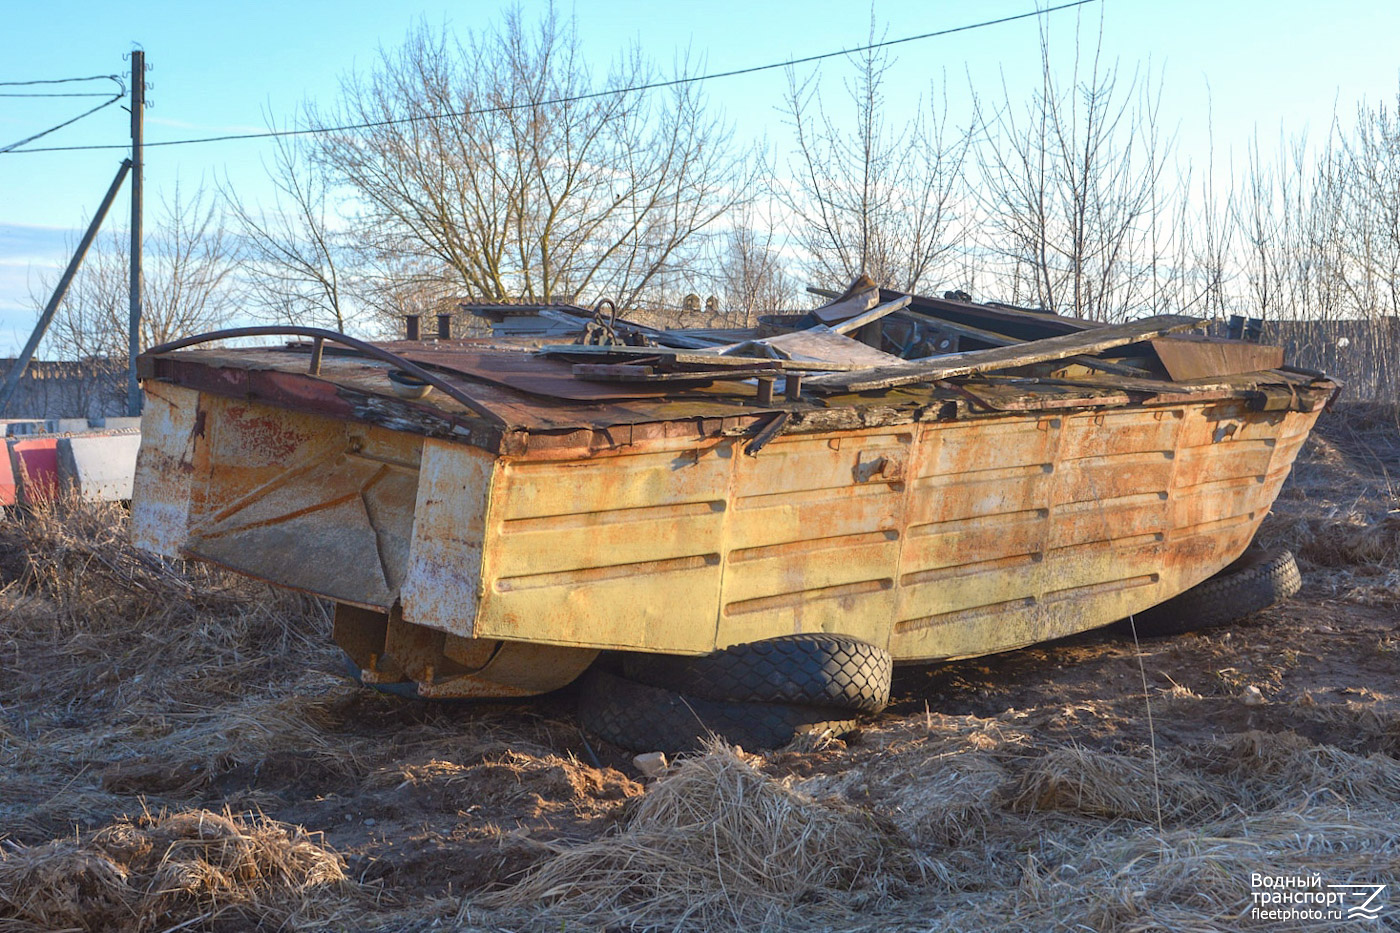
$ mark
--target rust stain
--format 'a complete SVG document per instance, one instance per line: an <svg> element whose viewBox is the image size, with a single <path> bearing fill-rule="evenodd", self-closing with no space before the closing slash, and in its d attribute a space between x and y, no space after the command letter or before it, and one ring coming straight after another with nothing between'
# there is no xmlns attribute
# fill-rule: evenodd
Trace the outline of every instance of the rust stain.
<svg viewBox="0 0 1400 933"><path fill-rule="evenodd" d="M229 405L223 414L233 428L246 437L246 443L265 451L271 459L287 459L304 443L304 437L288 427L285 418L280 418L277 412L264 409L255 413L249 406Z"/></svg>

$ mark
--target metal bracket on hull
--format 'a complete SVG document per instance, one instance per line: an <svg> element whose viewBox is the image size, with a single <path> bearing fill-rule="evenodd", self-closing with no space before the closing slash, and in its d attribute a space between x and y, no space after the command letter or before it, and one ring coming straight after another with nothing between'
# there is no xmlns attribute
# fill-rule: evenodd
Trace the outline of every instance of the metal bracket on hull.
<svg viewBox="0 0 1400 933"><path fill-rule="evenodd" d="M372 685L415 681L418 695L425 698L479 698L528 696L559 689L577 678L598 655L598 650L455 637L439 630L405 622L397 605L388 614L337 603L332 637L361 671L362 682Z"/></svg>

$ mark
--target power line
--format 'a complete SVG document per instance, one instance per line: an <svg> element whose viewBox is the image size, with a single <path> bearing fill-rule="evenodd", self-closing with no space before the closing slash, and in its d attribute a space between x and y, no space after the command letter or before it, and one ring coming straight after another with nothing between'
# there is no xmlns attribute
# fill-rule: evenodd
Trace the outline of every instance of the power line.
<svg viewBox="0 0 1400 933"><path fill-rule="evenodd" d="M118 89L115 94L100 104L68 120L19 141L0 148L0 154L16 151L19 147L68 126L109 106L121 99L126 93L126 86L119 75L98 75L97 76L0 82L0 86L28 86L62 84L100 80L109 80L115 83ZM105 93L44 93L0 93L0 97L107 97Z"/></svg>
<svg viewBox="0 0 1400 933"><path fill-rule="evenodd" d="M329 127L316 127L180 139L145 143L148 148L346 132L455 117L482 115L538 107L572 103L608 96L672 87L784 68L958 33L1040 16L1089 4L1097 0L1074 0L1058 5L976 23L845 49L734 70L673 79L628 87L610 89L543 101L406 117ZM38 147L22 150L11 147L0 149L0 153L126 150L126 144L95 144L63 147Z"/></svg>
<svg viewBox="0 0 1400 933"><path fill-rule="evenodd" d="M26 86L70 83L97 80L111 80L121 83L121 76L113 74L107 74L82 77L74 77L54 79L38 79L19 81L0 81L0 86Z"/></svg>
<svg viewBox="0 0 1400 933"><path fill-rule="evenodd" d="M81 93L0 93L0 98L80 98L105 97L108 95L103 92L83 92Z"/></svg>
<svg viewBox="0 0 1400 933"><path fill-rule="evenodd" d="M19 141L0 148L0 154L16 151L18 147L47 135L72 124L105 108L122 99L125 95L125 88L121 91L102 103L70 119Z"/></svg>

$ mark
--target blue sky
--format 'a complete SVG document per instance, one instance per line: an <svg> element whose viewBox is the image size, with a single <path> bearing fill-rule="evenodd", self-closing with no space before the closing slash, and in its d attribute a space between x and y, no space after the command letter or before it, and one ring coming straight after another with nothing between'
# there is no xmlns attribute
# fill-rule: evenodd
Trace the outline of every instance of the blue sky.
<svg viewBox="0 0 1400 933"><path fill-rule="evenodd" d="M123 54L140 42L153 66L146 134L150 141L263 128L265 111L288 119L303 99L332 103L342 74L372 65L379 45L393 46L419 19L464 31L494 21L504 5L493 0L435 4L251 0L218 4L150 0L137 4L27 1L8 4L0 37L0 81L123 72ZM1212 112L1217 166L1239 159L1256 128L1266 143L1305 130L1323 136L1335 107L1347 120L1359 101L1394 101L1400 72L1400 2L1256 2L1252 0L1105 0L1078 10L1053 14L1052 56L1069 58L1078 22L1082 40L1092 42L1103 9L1105 54L1125 68L1165 69L1162 124L1179 135L1179 158L1201 165L1208 155L1207 111ZM586 53L601 64L635 40L663 67L686 51L717 71L862 44L868 34L871 3L612 0L580 0L555 6L576 16ZM62 265L123 156L115 151L0 155L0 354L11 354L33 321L29 293L40 272ZM901 46L890 82L891 118L910 111L932 82L946 82L953 120L965 116L969 80L985 93L999 94L1003 78L1015 100L1037 80L1039 29L1032 20ZM238 142L150 150L146 186L151 202L173 186L227 177L247 197L259 196L265 143ZM784 131L776 111L784 84L781 72L710 82L709 100L733 121L739 139L783 141ZM874 0L873 13L890 39L1022 12L1034 7L1032 0L985 0L975 3ZM0 99L0 146L85 110L85 101ZM43 140L56 146L122 142L127 135L127 114L112 107ZM822 66L828 86L839 91L840 61ZM108 223L126 221L125 197ZM543 2L525 2L527 14L544 9Z"/></svg>

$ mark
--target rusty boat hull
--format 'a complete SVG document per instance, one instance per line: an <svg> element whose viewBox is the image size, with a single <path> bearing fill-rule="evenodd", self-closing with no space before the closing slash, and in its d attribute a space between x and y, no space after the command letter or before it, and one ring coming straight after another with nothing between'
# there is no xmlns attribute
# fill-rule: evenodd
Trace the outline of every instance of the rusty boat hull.
<svg viewBox="0 0 1400 933"><path fill-rule="evenodd" d="M461 367L450 378L470 403L392 399L377 361L319 354L316 373L306 373L305 352L216 350L157 353L142 358L147 400L132 515L136 543L170 557L200 559L336 601L336 639L371 681L413 681L426 696L520 695L555 689L579 675L602 649L692 654L791 633L826 632L858 636L888 649L897 661L929 661L995 653L1102 626L1171 598L1226 567L1247 548L1335 384L1318 374L1275 372L1181 387L1005 378L784 404L695 393L688 397L549 401L512 387L511 379ZM783 427L754 456L745 452L777 411Z"/></svg>

